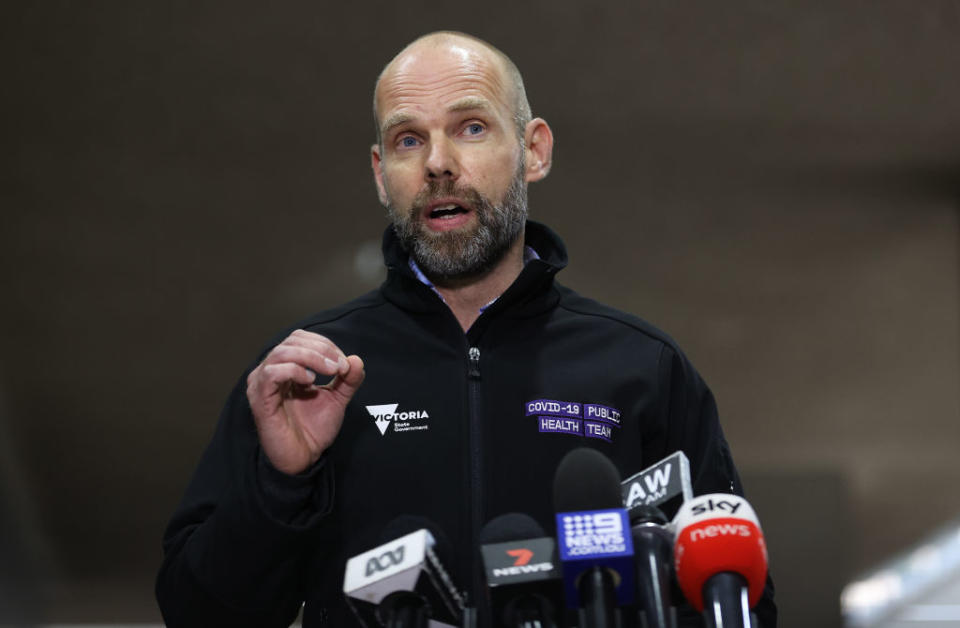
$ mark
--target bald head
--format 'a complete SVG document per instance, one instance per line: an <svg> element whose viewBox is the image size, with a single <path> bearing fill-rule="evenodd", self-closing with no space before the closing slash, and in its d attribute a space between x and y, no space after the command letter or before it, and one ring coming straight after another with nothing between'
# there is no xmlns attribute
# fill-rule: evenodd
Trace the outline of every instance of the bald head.
<svg viewBox="0 0 960 628"><path fill-rule="evenodd" d="M511 111L518 138L522 143L525 127L532 117L521 74L510 58L491 44L469 34L453 31L436 31L420 37L409 44L394 57L382 70L377 80L374 93L373 110L378 144L382 143L383 122L380 118L381 102L381 86L385 83L394 83L404 80L404 74L423 58L425 51L434 54L439 52L477 66L485 65L494 70L493 74Z"/></svg>

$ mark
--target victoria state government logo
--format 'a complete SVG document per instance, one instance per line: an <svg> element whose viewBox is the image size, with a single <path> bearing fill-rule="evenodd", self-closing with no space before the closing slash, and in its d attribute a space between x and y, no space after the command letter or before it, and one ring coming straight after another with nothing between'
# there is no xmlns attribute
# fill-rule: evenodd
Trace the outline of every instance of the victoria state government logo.
<svg viewBox="0 0 960 628"><path fill-rule="evenodd" d="M426 410L397 411L399 403L365 406L366 410L372 416L382 436L392 427L394 432L422 431L429 429L429 415Z"/></svg>

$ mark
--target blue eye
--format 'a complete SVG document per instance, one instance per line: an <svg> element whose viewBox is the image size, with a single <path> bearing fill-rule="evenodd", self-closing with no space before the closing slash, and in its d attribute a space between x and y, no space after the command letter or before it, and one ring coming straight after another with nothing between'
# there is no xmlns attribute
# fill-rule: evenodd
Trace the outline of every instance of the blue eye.
<svg viewBox="0 0 960 628"><path fill-rule="evenodd" d="M417 141L414 137L410 136L406 136L401 139L401 146L407 148L415 147L417 145Z"/></svg>
<svg viewBox="0 0 960 628"><path fill-rule="evenodd" d="M484 126L478 123L475 123L468 125L467 130L468 134L473 135L481 134L484 130Z"/></svg>

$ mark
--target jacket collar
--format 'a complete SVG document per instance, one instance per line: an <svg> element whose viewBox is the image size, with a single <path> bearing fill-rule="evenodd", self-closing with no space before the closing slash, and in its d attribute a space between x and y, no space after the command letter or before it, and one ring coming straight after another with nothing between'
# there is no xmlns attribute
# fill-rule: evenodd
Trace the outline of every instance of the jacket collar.
<svg viewBox="0 0 960 628"><path fill-rule="evenodd" d="M554 306L560 297L552 288L554 275L565 267L568 259L564 244L556 234L543 224L527 220L525 232L525 244L532 247L540 257L527 263L521 273L511 286L488 309L484 316L510 308L513 315L530 316ZM381 288L382 294L390 301L402 309L419 312L443 312L448 308L432 291L415 277L408 264L409 254L403 248L391 225L384 232L382 248L388 275Z"/></svg>

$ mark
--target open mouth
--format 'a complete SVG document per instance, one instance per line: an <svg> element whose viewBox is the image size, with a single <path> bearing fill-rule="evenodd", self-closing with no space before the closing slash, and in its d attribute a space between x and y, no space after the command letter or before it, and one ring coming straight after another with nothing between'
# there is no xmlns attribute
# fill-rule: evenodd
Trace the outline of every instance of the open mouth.
<svg viewBox="0 0 960 628"><path fill-rule="evenodd" d="M449 196L440 198L436 198L423 207L421 217L424 225L433 232L443 232L461 229L476 219L476 212L472 206L468 204L465 199L454 196Z"/></svg>
<svg viewBox="0 0 960 628"><path fill-rule="evenodd" d="M430 219L451 219L458 215L468 213L468 210L454 203L447 204L438 206L430 211L428 215Z"/></svg>

